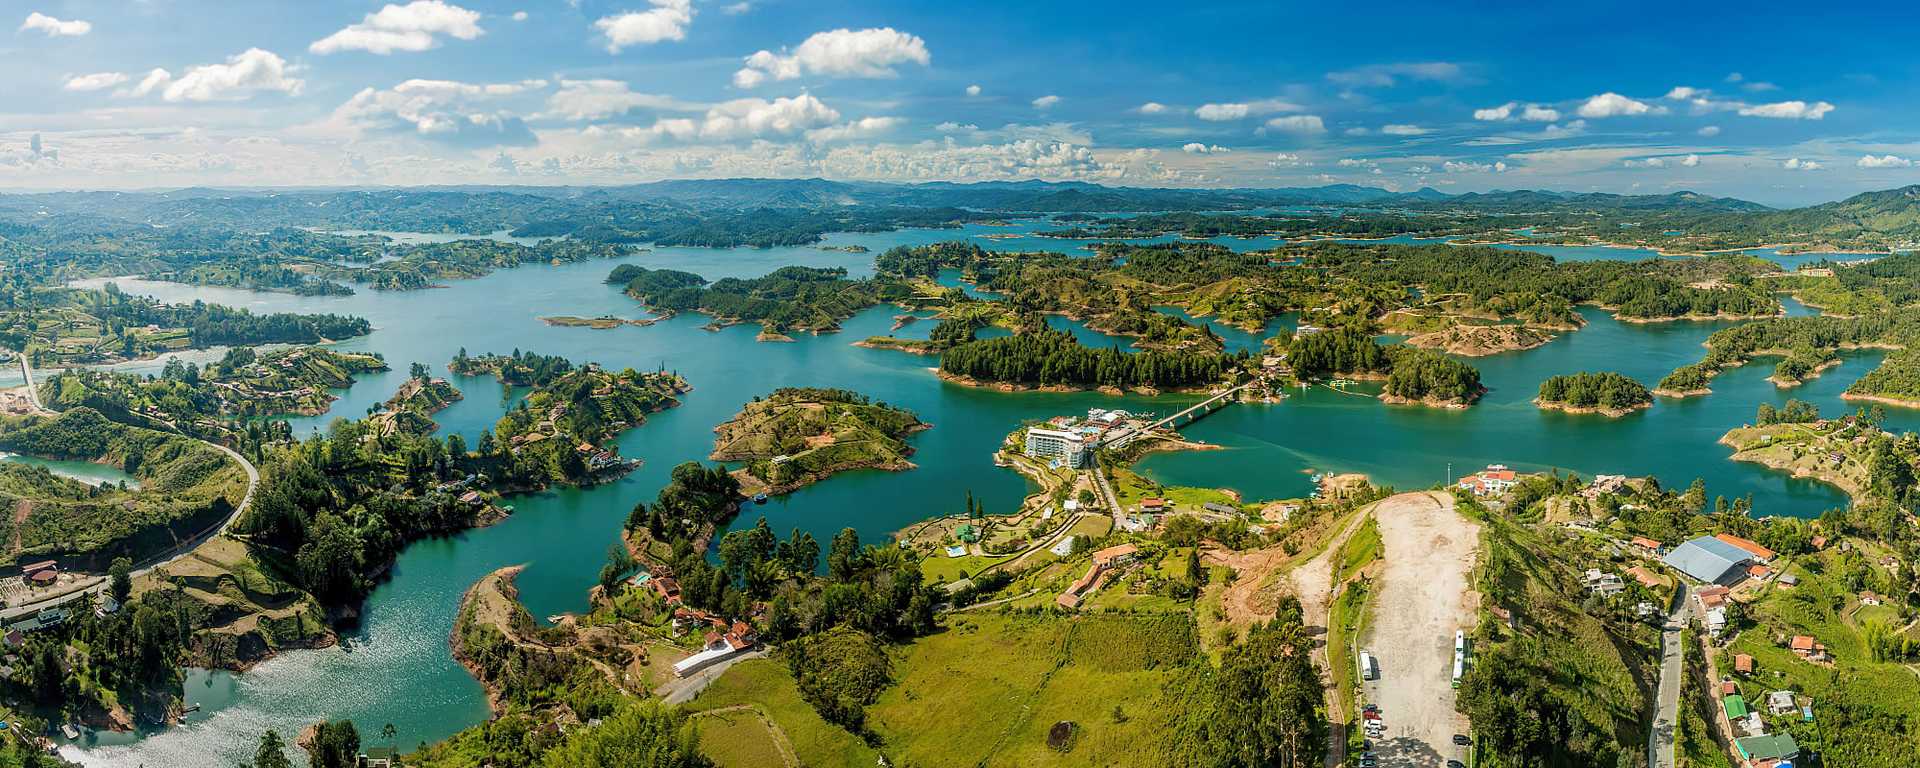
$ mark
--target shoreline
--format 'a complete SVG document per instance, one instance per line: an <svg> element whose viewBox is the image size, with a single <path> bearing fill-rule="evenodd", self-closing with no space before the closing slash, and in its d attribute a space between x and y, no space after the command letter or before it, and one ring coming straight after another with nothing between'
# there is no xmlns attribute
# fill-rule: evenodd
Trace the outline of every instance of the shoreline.
<svg viewBox="0 0 1920 768"><path fill-rule="evenodd" d="M1865 402L1914 409L1920 409L1920 399L1907 399L1884 395L1864 394L1849 392L1845 392L1840 395L1841 399L1851 402Z"/></svg>
<svg viewBox="0 0 1920 768"><path fill-rule="evenodd" d="M1583 415L1601 415L1611 418L1622 418L1637 411L1649 409L1653 405L1651 401L1642 403L1638 403L1623 409L1619 408L1610 409L1597 406L1578 406L1556 401L1546 401L1537 397L1530 401L1541 410L1558 411L1570 414Z"/></svg>

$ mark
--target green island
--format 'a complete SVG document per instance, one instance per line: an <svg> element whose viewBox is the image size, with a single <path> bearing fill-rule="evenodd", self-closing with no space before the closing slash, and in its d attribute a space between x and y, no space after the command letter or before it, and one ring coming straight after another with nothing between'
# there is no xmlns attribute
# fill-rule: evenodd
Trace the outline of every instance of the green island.
<svg viewBox="0 0 1920 768"><path fill-rule="evenodd" d="M1582 372L1573 374L1553 376L1542 382L1535 403L1541 407L1565 411L1571 413L1598 413L1617 418L1636 410L1651 407L1653 399L1652 393L1643 385L1629 377L1613 372Z"/></svg>
<svg viewBox="0 0 1920 768"><path fill-rule="evenodd" d="M915 466L907 459L914 451L905 438L931 427L909 411L874 402L859 393L844 390L785 387L744 405L734 418L716 427L712 461L746 462L735 474L745 494L785 494L822 480L834 474L855 469L906 470Z"/></svg>
<svg viewBox="0 0 1920 768"><path fill-rule="evenodd" d="M246 346L230 349L221 359L202 367L170 360L157 376L148 377L90 369L70 369L50 377L42 386L41 397L55 411L84 405L121 421L132 421L202 436L232 431L234 419L287 414L312 415L324 414L336 398L331 391L351 387L355 375L388 369L384 360L375 354L337 352L321 347L302 347L264 352Z"/></svg>

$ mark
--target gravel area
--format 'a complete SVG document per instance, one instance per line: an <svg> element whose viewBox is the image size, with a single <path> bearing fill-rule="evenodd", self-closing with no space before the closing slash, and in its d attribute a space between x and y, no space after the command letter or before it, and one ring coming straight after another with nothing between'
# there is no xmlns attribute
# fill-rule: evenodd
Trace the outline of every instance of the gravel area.
<svg viewBox="0 0 1920 768"><path fill-rule="evenodd" d="M1464 748L1453 744L1452 735L1467 733L1467 720L1455 711L1455 692L1451 684L1455 631L1471 630L1479 596L1469 590L1480 527L1457 514L1450 494L1425 492L1396 495L1379 503L1374 511L1382 538L1385 565L1371 600L1371 622L1361 647L1374 653L1381 676L1366 684L1367 700L1380 706L1386 729L1383 737L1372 740L1381 767L1414 766L1437 768L1453 758L1465 762Z"/></svg>

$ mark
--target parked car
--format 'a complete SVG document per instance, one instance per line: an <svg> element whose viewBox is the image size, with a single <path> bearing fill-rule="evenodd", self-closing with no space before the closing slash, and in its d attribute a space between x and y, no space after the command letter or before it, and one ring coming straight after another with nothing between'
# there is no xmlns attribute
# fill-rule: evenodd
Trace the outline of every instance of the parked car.
<svg viewBox="0 0 1920 768"><path fill-rule="evenodd" d="M1470 746L1472 743L1471 739L1467 736L1462 734L1455 734L1452 738L1454 744L1464 746Z"/></svg>

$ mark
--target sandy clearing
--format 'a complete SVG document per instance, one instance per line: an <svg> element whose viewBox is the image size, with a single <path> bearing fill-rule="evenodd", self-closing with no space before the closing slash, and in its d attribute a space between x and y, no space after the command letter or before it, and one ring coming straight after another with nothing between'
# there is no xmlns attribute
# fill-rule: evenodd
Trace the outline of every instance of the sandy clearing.
<svg viewBox="0 0 1920 768"><path fill-rule="evenodd" d="M1452 497L1445 493L1423 492L1396 495L1380 502L1374 509L1382 540L1385 561L1369 611L1372 619L1361 647L1375 654L1381 679L1365 684L1368 699L1380 705L1386 725L1385 737L1373 741L1382 766L1441 766L1449 759L1463 759L1462 748L1452 745L1452 735L1467 732L1467 720L1454 710L1456 695L1451 683L1455 631L1471 629L1478 601L1469 581L1479 541L1479 526L1457 514Z"/></svg>

